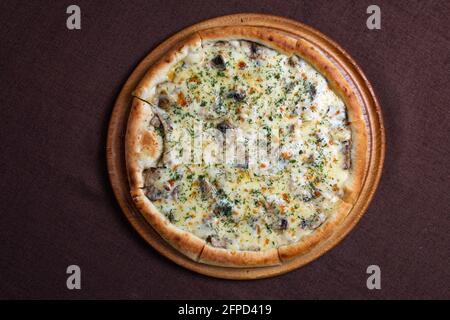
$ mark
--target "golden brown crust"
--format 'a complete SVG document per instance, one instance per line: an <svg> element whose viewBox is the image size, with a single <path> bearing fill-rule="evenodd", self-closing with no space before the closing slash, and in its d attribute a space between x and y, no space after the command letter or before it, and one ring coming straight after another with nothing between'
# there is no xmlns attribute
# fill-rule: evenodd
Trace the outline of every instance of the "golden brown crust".
<svg viewBox="0 0 450 320"><path fill-rule="evenodd" d="M264 251L233 251L221 248L216 248L206 244L199 258L199 262L213 265L229 267L256 267L276 265L280 264L281 262L279 258L277 249L272 249Z"/></svg>
<svg viewBox="0 0 450 320"><path fill-rule="evenodd" d="M204 240L171 224L152 204L141 189L144 185L143 170L155 163L162 153L162 140L151 131L145 121L152 115L150 105L134 98L126 135L126 158L132 196L137 207L148 221L163 238L178 250L194 260L213 265L233 267L251 267L275 265L307 252L324 239L329 237L350 211L360 192L365 176L367 152L367 129L360 104L354 92L337 67L316 48L304 39L297 39L270 28L241 26L216 28L201 31L192 35L172 50L149 70L136 89L134 95L146 101L152 102L156 85L167 80L167 74L170 68L190 53L199 48L203 42L221 40L247 40L256 42L277 50L287 55L297 54L308 62L327 78L330 86L345 102L352 131L352 164L351 171L352 179L346 184L343 199L337 207L336 213L317 229L297 243L266 251L232 251L207 245ZM140 160L141 155L146 153L148 161L143 164Z"/></svg>
<svg viewBox="0 0 450 320"><path fill-rule="evenodd" d="M132 102L132 106L128 122L125 142L126 162L129 179L131 196L137 209L142 213L145 218L160 235L175 248L193 260L197 260L205 244L205 241L188 232L182 230L176 227L164 216L159 212L145 195L143 190L144 184L144 180L143 173L144 169L155 166L161 155L163 150L161 137L158 137L149 122L154 115L151 106L147 103L134 97Z"/></svg>
<svg viewBox="0 0 450 320"><path fill-rule="evenodd" d="M164 239L176 249L193 260L198 260L203 248L205 245L205 241L192 234L174 226L168 219L159 212L143 193L142 189L137 189L132 192L132 198L137 208L151 225L161 236Z"/></svg>
<svg viewBox="0 0 450 320"><path fill-rule="evenodd" d="M329 85L346 103L347 109L350 119L362 119L362 111L354 92L337 67L316 47L304 39L298 39L296 45L296 52L304 59L318 70L327 80Z"/></svg>
<svg viewBox="0 0 450 320"><path fill-rule="evenodd" d="M138 99L134 98L132 104L127 126L127 130L125 138L125 147L126 163L131 190L144 187L143 169L155 166L163 150L162 139L153 129L149 122L154 115L150 105Z"/></svg>
<svg viewBox="0 0 450 320"><path fill-rule="evenodd" d="M154 90L157 84L167 81L167 74L170 68L189 54L189 52L201 47L201 39L197 33L194 33L176 46L154 65L149 70L142 79L133 93L134 96L144 100L150 102L154 94Z"/></svg>
<svg viewBox="0 0 450 320"><path fill-rule="evenodd" d="M343 201L339 201L335 214L331 217L321 226L310 234L301 239L300 241L292 244L279 247L278 250L279 256L282 262L289 260L296 257L309 251L320 242L332 235L338 225L341 224L352 208L352 205Z"/></svg>
<svg viewBox="0 0 450 320"><path fill-rule="evenodd" d="M344 187L344 194L342 198L346 202L354 204L358 198L365 179L367 159L368 145L367 127L363 120L354 120L351 122L352 136L352 146L353 144L351 159L352 157L352 165L350 169L351 175L351 179L349 179Z"/></svg>
<svg viewBox="0 0 450 320"><path fill-rule="evenodd" d="M199 31L198 33L202 40L201 42L223 40L246 40L256 42L278 50L286 55L290 55L294 53L296 48L296 39L288 35L269 28L244 26L232 26L228 27L215 28Z"/></svg>
<svg viewBox="0 0 450 320"><path fill-rule="evenodd" d="M354 91L338 69L328 58L309 42L303 39L298 39L296 46L297 53L305 60L316 68L319 72L325 76L331 89L341 97L345 103L349 122L352 130L352 165L350 169L352 178L349 180L344 189L343 200L352 204L356 202L363 184L365 177L367 159L368 141L368 137L367 128L362 111L362 107L359 102Z"/></svg>

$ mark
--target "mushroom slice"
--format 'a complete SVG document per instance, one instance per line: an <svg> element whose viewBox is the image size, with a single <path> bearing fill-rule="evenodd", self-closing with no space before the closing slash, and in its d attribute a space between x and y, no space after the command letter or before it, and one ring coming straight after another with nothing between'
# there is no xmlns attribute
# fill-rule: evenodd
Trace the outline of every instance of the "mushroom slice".
<svg viewBox="0 0 450 320"><path fill-rule="evenodd" d="M227 241L224 240L226 239L220 239L216 236L214 235L210 235L206 238L206 242L210 244L211 244L211 246L218 248L226 248L227 246Z"/></svg>
<svg viewBox="0 0 450 320"><path fill-rule="evenodd" d="M274 222L273 229L279 231L283 231L287 230L288 226L288 220L284 218L280 218L275 224Z"/></svg>
<svg viewBox="0 0 450 320"><path fill-rule="evenodd" d="M312 101L315 99L317 92L316 85L315 85L310 82L308 82L307 85L307 92L309 96L311 102Z"/></svg>
<svg viewBox="0 0 450 320"><path fill-rule="evenodd" d="M204 199L212 199L216 197L217 191L217 190L214 185L213 185L203 176L199 176L199 183L201 192Z"/></svg>
<svg viewBox="0 0 450 320"><path fill-rule="evenodd" d="M288 61L288 65L292 67L295 67L299 65L301 61L299 57L295 55L293 55L289 57Z"/></svg>
<svg viewBox="0 0 450 320"><path fill-rule="evenodd" d="M322 213L317 213L306 219L302 218L301 223L301 227L304 229L314 230L321 226L325 221L326 219L326 215Z"/></svg>
<svg viewBox="0 0 450 320"><path fill-rule="evenodd" d="M298 180L291 176L289 180L288 186L289 190L293 196L298 197L304 202L308 202L314 199L317 190L313 183L309 182L302 178L302 179Z"/></svg>
<svg viewBox="0 0 450 320"><path fill-rule="evenodd" d="M153 107L153 108L160 121L163 126L164 130L166 134L173 130L173 123L166 111L158 107L154 106Z"/></svg>
<svg viewBox="0 0 450 320"><path fill-rule="evenodd" d="M344 157L343 164L343 169L347 170L351 168L352 164L351 155L351 144L352 146L351 140L347 140L342 143L342 149Z"/></svg>
<svg viewBox="0 0 450 320"><path fill-rule="evenodd" d="M164 197L165 199L165 192L162 191L158 189L153 186L149 186L145 188L145 194L150 201L154 201L163 199Z"/></svg>
<svg viewBox="0 0 450 320"><path fill-rule="evenodd" d="M213 207L213 211L216 215L221 216L229 216L232 214L233 204L227 198L223 197L217 197L215 203Z"/></svg>
<svg viewBox="0 0 450 320"><path fill-rule="evenodd" d="M158 99L158 106L159 108L167 110L170 106L170 101L168 96L166 95L160 95Z"/></svg>
<svg viewBox="0 0 450 320"><path fill-rule="evenodd" d="M236 127L227 119L225 119L217 124L216 128L221 132L224 134L225 134L228 129L233 129Z"/></svg>
<svg viewBox="0 0 450 320"><path fill-rule="evenodd" d="M178 194L179 190L179 186L172 180L169 174L169 169L162 167L156 168L149 168L144 171L144 188L146 196L152 201L166 199L170 197L176 198ZM180 172L177 174L181 175L184 173Z"/></svg>
<svg viewBox="0 0 450 320"><path fill-rule="evenodd" d="M233 99L238 102L242 102L245 98L246 97L245 94L242 93L235 90L232 91L231 91L227 94L227 98Z"/></svg>
<svg viewBox="0 0 450 320"><path fill-rule="evenodd" d="M213 200L214 202L213 207L213 211L215 215L222 216L230 216L232 212L233 207L233 203L228 199L222 190L218 190L212 183L207 180L204 176L199 176L200 189L205 200Z"/></svg>
<svg viewBox="0 0 450 320"><path fill-rule="evenodd" d="M260 56L261 50L261 46L258 44L254 42L250 42L250 57L253 59L259 58Z"/></svg>
<svg viewBox="0 0 450 320"><path fill-rule="evenodd" d="M219 70L225 70L226 68L225 62L224 58L220 55L216 55L211 61L211 65Z"/></svg>
<svg viewBox="0 0 450 320"><path fill-rule="evenodd" d="M164 131L163 142L164 148L161 160L164 165L171 165L173 162L171 154L170 149L167 148L170 139L170 135L174 128L173 122L167 112L160 108L156 106L152 106L153 109L160 122L163 127Z"/></svg>

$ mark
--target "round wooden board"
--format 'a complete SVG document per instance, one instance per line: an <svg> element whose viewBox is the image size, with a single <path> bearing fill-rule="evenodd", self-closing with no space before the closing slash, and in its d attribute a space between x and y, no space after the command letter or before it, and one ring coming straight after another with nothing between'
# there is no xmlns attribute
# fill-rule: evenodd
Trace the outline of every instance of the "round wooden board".
<svg viewBox="0 0 450 320"><path fill-rule="evenodd" d="M151 52L135 69L123 87L116 101L110 121L107 140L107 161L110 180L116 197L127 219L143 238L159 252L177 264L193 271L206 275L220 278L244 280L270 277L282 274L300 267L314 260L338 244L351 230L356 224L364 213L372 199L379 182L383 166L385 150L385 135L381 110L376 97L370 84L359 67L347 53L329 38L308 26L292 20L276 16L257 14L237 14L212 19L196 24L181 31L170 37ZM290 261L277 266L254 268L231 268L214 266L198 263L186 257L166 243L146 221L135 207L130 196L124 156L124 136L132 97L131 93L150 66L162 56L168 49L193 32L213 27L228 26L233 25L263 26L281 30L295 36L305 39L324 52L340 69L349 82L354 86L364 110L366 124L369 130L369 153L365 181L359 197L353 208L345 220L330 237L316 246L310 251Z"/></svg>

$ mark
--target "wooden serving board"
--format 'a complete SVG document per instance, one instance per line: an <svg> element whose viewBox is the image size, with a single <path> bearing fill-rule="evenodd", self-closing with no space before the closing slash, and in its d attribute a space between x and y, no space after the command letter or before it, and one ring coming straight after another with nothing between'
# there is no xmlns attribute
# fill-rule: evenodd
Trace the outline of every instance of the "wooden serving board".
<svg viewBox="0 0 450 320"><path fill-rule="evenodd" d="M339 243L351 230L356 224L364 213L372 199L379 182L383 166L385 151L385 138L383 121L380 107L370 84L357 64L344 50L326 36L308 26L292 20L276 16L257 14L237 14L212 19L204 21L182 30L169 38L148 54L132 73L122 89L116 101L110 120L107 141L107 161L110 180L116 197L127 219L145 240L159 252L177 264L193 271L209 276L230 279L254 279L270 277L282 274L300 267L319 257ZM345 220L336 230L333 235L316 246L310 251L290 261L277 266L254 268L231 268L206 265L191 260L183 255L166 243L146 221L135 207L130 196L124 157L124 137L132 98L131 93L150 66L162 56L168 49L193 32L209 28L233 25L262 26L277 29L308 41L321 50L336 64L347 79L356 90L365 115L366 124L369 130L369 154L364 185L359 197L353 208Z"/></svg>

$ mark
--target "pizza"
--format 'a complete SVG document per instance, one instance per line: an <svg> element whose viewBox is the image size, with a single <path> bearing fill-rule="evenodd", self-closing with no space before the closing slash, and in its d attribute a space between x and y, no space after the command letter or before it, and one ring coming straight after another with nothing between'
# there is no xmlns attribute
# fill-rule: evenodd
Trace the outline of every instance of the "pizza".
<svg viewBox="0 0 450 320"><path fill-rule="evenodd" d="M260 267L280 264L306 253L332 235L348 215L360 193L366 170L368 135L361 105L352 87L326 55L307 41L273 29L261 27L240 26L207 29L191 35L168 52L151 67L135 89L125 137L125 153L131 196L136 207L156 231L179 252L200 263L231 267Z"/></svg>

